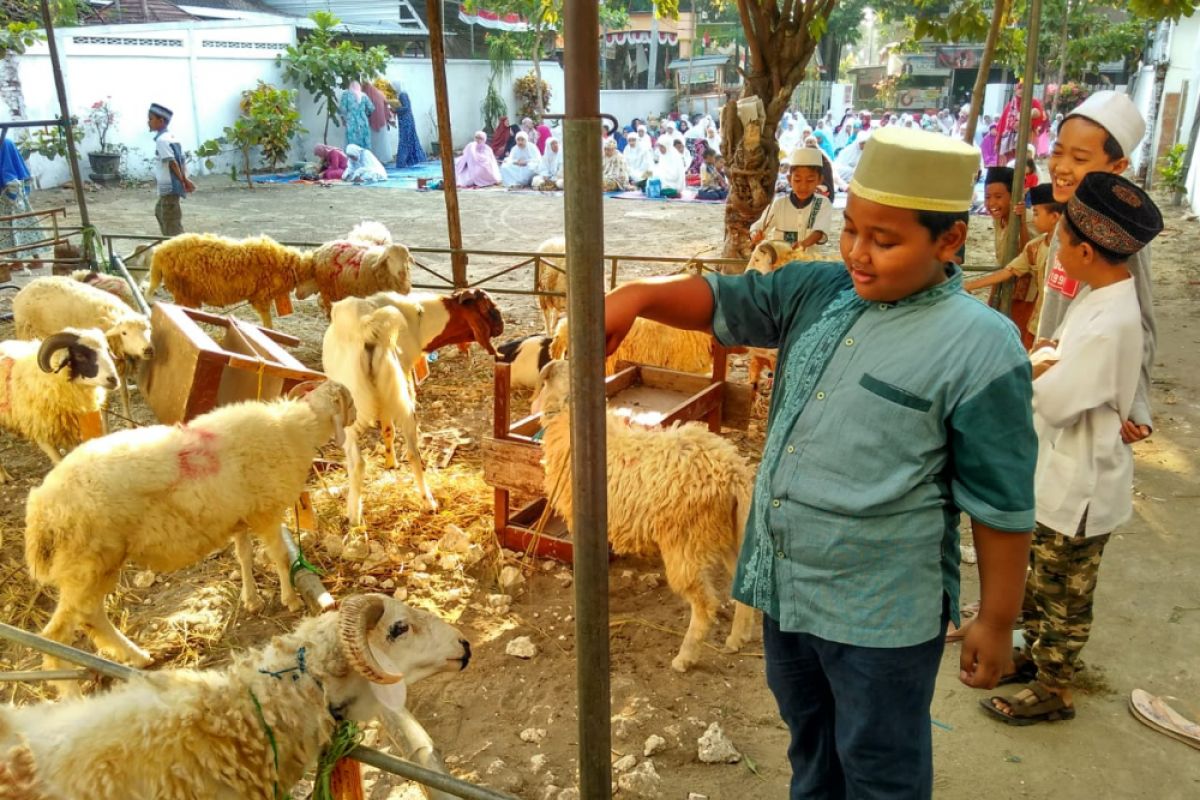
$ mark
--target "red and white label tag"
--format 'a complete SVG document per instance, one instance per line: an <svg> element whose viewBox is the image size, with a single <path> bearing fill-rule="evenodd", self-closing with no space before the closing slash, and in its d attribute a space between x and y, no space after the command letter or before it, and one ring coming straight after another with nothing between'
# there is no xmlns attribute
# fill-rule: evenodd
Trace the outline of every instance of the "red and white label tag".
<svg viewBox="0 0 1200 800"><path fill-rule="evenodd" d="M1047 279L1047 287L1052 289L1070 299L1075 299L1080 287L1080 282L1069 277L1056 254Z"/></svg>

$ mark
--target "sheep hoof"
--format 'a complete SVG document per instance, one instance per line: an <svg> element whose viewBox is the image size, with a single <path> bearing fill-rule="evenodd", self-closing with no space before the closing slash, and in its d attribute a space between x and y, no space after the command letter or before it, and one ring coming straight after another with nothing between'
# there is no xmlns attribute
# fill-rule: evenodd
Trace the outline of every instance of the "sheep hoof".
<svg viewBox="0 0 1200 800"><path fill-rule="evenodd" d="M155 661L148 653L141 651L133 654L128 660L130 665L139 669L145 669L151 666Z"/></svg>
<svg viewBox="0 0 1200 800"><path fill-rule="evenodd" d="M740 637L736 638L731 634L727 639L722 649L721 653L729 654L738 653L745 643Z"/></svg>
<svg viewBox="0 0 1200 800"><path fill-rule="evenodd" d="M680 654L675 657L671 663L671 668L678 672L685 673L695 663L693 659Z"/></svg>
<svg viewBox="0 0 1200 800"><path fill-rule="evenodd" d="M249 595L243 596L243 605L245 610L250 613L258 613L263 609L264 603L260 595L256 593Z"/></svg>
<svg viewBox="0 0 1200 800"><path fill-rule="evenodd" d="M437 513L439 510L439 506L435 498L434 498L431 493L425 496L427 510L431 513Z"/></svg>
<svg viewBox="0 0 1200 800"><path fill-rule="evenodd" d="M290 611L299 611L304 608L304 604L298 595L292 594L291 596L282 598L283 602Z"/></svg>

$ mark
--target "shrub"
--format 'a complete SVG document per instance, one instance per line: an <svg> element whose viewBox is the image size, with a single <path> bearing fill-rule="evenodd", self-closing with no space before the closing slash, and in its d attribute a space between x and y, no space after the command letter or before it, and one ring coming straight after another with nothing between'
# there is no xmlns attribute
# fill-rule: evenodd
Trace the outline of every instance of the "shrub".
<svg viewBox="0 0 1200 800"><path fill-rule="evenodd" d="M196 151L207 167L212 169L214 157L227 150L235 150L241 152L243 173L248 184L252 187L250 155L253 148L257 146L268 169L275 170L288 159L292 148L292 140L306 131L301 124L299 111L296 106L296 91L278 88L260 81L255 88L243 92L240 108L242 115L233 125L224 129L223 136L203 143ZM231 169L231 178L237 180L237 166Z"/></svg>
<svg viewBox="0 0 1200 800"><path fill-rule="evenodd" d="M517 104L518 118L535 117L537 105L537 79L532 71L514 81L514 96ZM551 92L549 85L542 79L541 83L542 101L542 109L548 109L550 104ZM536 123L541 119L535 119Z"/></svg>

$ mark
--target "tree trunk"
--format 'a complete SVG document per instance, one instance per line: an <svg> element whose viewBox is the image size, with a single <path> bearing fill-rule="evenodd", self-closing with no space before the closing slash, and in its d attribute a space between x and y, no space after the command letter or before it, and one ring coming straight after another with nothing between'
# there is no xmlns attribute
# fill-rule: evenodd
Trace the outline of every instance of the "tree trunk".
<svg viewBox="0 0 1200 800"><path fill-rule="evenodd" d="M540 58L541 50L544 39L544 33L540 27L535 31L534 42L532 50L533 73L535 78L535 97L534 106L535 118L540 125L545 111L543 99L542 82L540 67Z"/></svg>
<svg viewBox="0 0 1200 800"><path fill-rule="evenodd" d="M814 19L827 19L837 0L812 0L802 3L784 0L782 11L776 2L759 4L756 0L738 0L738 9L747 43L749 62L743 73L742 98L759 97L764 107L763 118L744 125L738 114L736 101L727 102L722 112L722 149L729 167L730 192L726 201L724 258L747 259L750 252L749 228L773 199L779 156L775 133L797 85L804 79L805 69L816 47L809 30Z"/></svg>
<svg viewBox="0 0 1200 800"><path fill-rule="evenodd" d="M1070 0L1066 0L1064 7L1063 20L1060 32L1059 45L1061 49L1057 79L1058 88L1054 96L1048 118L1048 122L1052 124L1057 115L1062 91L1062 87L1066 74L1068 47L1068 29L1070 9Z"/></svg>
<svg viewBox="0 0 1200 800"><path fill-rule="evenodd" d="M969 144L974 144L975 135L978 119L981 113L987 82L987 77L990 70L1003 20L1007 14L1009 4L1008 0L996 0L985 46L980 59L978 74L972 91L971 104L967 126L964 133L964 141Z"/></svg>
<svg viewBox="0 0 1200 800"><path fill-rule="evenodd" d="M0 97L13 120L21 120L26 118L26 111L18 65L14 53L10 51L4 57L0 69Z"/></svg>

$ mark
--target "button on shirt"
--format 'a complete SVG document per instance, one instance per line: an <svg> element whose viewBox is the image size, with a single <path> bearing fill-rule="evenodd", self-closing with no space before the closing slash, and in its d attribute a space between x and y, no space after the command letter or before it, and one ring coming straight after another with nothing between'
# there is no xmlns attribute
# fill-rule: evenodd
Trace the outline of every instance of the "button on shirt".
<svg viewBox="0 0 1200 800"><path fill-rule="evenodd" d="M903 648L938 636L945 593L957 622L960 559L958 533L960 508L988 527L1023 534L1034 526L1033 481L1037 449L1031 414L1031 368L1014 327L1004 317L963 293L961 271L950 267L946 282L896 303L865 303L845 293L855 291L843 263L798 262L769 274L706 277L714 294L713 330L721 344L781 349L768 426L772 434L789 381L813 388L776 459L760 466L755 496L769 488L765 533L758 530L755 503L738 564L733 596L762 609L785 629L858 646ZM808 358L803 334L827 324L826 310L845 307L845 319L827 358ZM754 601L758 560L775 555L772 584Z"/></svg>

